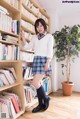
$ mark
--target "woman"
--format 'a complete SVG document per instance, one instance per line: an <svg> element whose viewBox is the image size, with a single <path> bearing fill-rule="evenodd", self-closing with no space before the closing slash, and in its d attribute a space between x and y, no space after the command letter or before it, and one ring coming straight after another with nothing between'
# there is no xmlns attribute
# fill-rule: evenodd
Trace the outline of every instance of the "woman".
<svg viewBox="0 0 80 119"><path fill-rule="evenodd" d="M46 74L47 74L47 75L52 73L51 69L51 65L50 65L53 54L53 39L52 35L47 33L47 28L46 24L44 20L40 18L41 19L37 19L34 26L35 26L35 28L36 36L35 34L32 40L29 44L27 44L23 33L22 34L22 40L24 44L24 46L27 50L34 49L35 54L33 62L32 71L34 77L32 82L31 80L31 84L34 85L37 91L38 101L39 101L39 105L32 110L33 113L46 110L49 106L49 102L50 98L47 96L46 95L43 87L40 82L41 82L41 81Z"/></svg>

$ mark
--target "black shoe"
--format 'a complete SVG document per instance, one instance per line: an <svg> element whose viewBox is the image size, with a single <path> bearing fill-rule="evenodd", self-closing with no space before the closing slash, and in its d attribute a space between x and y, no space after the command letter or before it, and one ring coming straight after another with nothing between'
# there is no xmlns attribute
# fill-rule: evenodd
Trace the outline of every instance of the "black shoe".
<svg viewBox="0 0 80 119"><path fill-rule="evenodd" d="M47 109L49 106L50 97L49 97L44 101L43 110L43 111L47 110Z"/></svg>
<svg viewBox="0 0 80 119"><path fill-rule="evenodd" d="M43 111L43 106L39 106L39 105L33 109L32 112L33 113L40 112L38 111Z"/></svg>

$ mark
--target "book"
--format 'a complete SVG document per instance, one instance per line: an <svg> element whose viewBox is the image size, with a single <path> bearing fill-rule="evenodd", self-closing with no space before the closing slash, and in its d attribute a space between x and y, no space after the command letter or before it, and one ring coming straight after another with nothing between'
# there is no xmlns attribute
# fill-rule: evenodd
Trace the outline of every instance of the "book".
<svg viewBox="0 0 80 119"><path fill-rule="evenodd" d="M3 81L4 86L5 85L9 85L9 83L7 77L4 75L5 74L0 71L0 77Z"/></svg>
<svg viewBox="0 0 80 119"><path fill-rule="evenodd" d="M6 95L11 98L11 100L15 109L16 113L20 112L20 110L19 105L20 107L19 103L19 99L17 95L12 93L4 92L2 93L5 95Z"/></svg>
<svg viewBox="0 0 80 119"><path fill-rule="evenodd" d="M15 118L16 117L16 113L14 107L12 103L11 98L6 95L2 96L0 96L0 100L2 100L6 102L7 102L8 108L9 110L9 114L12 119L12 117Z"/></svg>
<svg viewBox="0 0 80 119"><path fill-rule="evenodd" d="M1 68L0 73L3 73L4 74L6 78L9 83L10 84L11 84L15 83L15 79L14 81L13 78L11 76L9 71L7 70L2 70Z"/></svg>
<svg viewBox="0 0 80 119"><path fill-rule="evenodd" d="M13 76L16 81L17 78L16 73L14 68L13 67L11 68L2 68L5 70L9 70L9 71Z"/></svg>

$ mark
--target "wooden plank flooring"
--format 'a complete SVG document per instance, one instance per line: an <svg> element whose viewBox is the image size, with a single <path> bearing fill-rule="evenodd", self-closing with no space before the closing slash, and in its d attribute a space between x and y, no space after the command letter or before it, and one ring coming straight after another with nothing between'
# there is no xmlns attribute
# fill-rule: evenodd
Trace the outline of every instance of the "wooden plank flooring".
<svg viewBox="0 0 80 119"><path fill-rule="evenodd" d="M71 95L73 96L63 96L61 92L62 91L58 91L58 92L51 94L50 97L51 97L49 109L48 107L47 111L42 112L34 113L31 112L31 108L29 111L22 115L22 118L20 116L20 119L76 119L80 119L80 93L75 93L75 92Z"/></svg>

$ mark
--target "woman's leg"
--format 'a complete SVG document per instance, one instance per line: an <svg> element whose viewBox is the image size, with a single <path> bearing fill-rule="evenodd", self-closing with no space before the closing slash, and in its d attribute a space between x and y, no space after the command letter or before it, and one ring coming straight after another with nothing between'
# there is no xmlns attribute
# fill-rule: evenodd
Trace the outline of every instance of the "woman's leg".
<svg viewBox="0 0 80 119"><path fill-rule="evenodd" d="M41 82L45 75L43 74L35 74L33 79L31 83L37 90L41 85Z"/></svg>
<svg viewBox="0 0 80 119"><path fill-rule="evenodd" d="M31 111L33 112L37 112L41 110L42 110L43 105L42 98L42 97L38 91L38 89L41 85L41 80L43 79L44 75L38 75L40 74L36 75L38 74L34 75L34 77L32 81L31 82L32 85L36 88L37 94L39 105Z"/></svg>
<svg viewBox="0 0 80 119"><path fill-rule="evenodd" d="M37 112L42 110L46 110L48 108L49 104L49 98L50 97L46 96L46 94L43 87L40 83L44 76L43 74L36 74L34 77L33 82L32 80L32 85L34 85L37 91L37 92L39 103L38 107L34 108L32 112ZM44 100L44 108L43 105L42 100Z"/></svg>

